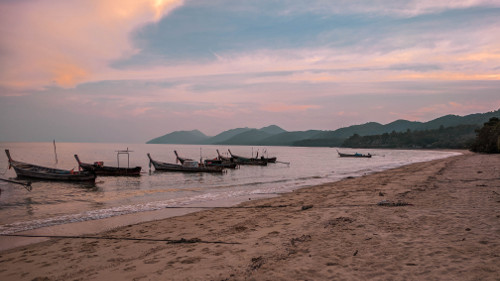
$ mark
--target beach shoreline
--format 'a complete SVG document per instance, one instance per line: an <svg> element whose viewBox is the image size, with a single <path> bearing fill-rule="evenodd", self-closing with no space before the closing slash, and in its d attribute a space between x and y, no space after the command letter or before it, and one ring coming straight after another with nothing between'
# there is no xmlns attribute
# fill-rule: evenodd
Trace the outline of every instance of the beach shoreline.
<svg viewBox="0 0 500 281"><path fill-rule="evenodd" d="M187 214L201 211L215 207L232 207L248 200L256 200L279 196L276 194L253 194L241 196L186 204L178 207L169 207L159 210L140 212L116 216L112 216L107 218L62 224L44 227L8 234L0 234L0 253L9 250L38 243L51 239L43 236L55 236L59 235L72 236L91 236L118 228L148 222L158 221L173 217L182 216Z"/></svg>
<svg viewBox="0 0 500 281"><path fill-rule="evenodd" d="M164 219L120 227L98 234L102 239L56 239L0 252L0 279L5 280L101 280L117 279L126 280L314 280L404 279L409 280L497 280L500 269L500 211L500 156L465 153L459 156L413 164L377 173L301 189L275 197L245 202L235 207L217 208Z"/></svg>

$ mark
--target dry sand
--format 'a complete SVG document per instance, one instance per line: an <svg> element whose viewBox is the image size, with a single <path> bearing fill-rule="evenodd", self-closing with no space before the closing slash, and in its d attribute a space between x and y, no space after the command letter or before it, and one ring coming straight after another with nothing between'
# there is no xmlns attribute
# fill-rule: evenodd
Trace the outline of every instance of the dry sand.
<svg viewBox="0 0 500 281"><path fill-rule="evenodd" d="M146 241L91 239L54 239L41 243L0 252L0 280L500 280L500 155L482 155L467 153L463 155L424 163L418 163L379 173L303 189L275 198L247 202L241 205L248 208L218 208L162 220L123 227L97 235L103 237L181 240L194 243L174 243ZM399 206L379 206L382 200L412 204ZM208 243L216 241L239 244Z"/></svg>

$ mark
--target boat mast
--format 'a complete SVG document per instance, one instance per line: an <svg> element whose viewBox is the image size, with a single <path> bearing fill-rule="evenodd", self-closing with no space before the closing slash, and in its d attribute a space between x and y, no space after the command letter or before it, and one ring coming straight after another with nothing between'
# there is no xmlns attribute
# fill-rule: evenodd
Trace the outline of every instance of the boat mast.
<svg viewBox="0 0 500 281"><path fill-rule="evenodd" d="M126 150L120 150L116 151L117 153L117 157L118 169L120 166L119 161L119 157L122 153L123 154L127 155L127 168L130 168L129 161L129 152L134 152L130 150L129 150L128 146Z"/></svg>

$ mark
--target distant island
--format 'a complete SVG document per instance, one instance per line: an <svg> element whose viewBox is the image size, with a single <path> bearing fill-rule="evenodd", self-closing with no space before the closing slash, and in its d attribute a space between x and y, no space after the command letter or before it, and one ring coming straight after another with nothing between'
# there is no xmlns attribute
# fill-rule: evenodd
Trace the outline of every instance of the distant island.
<svg viewBox="0 0 500 281"><path fill-rule="evenodd" d="M467 148L473 141L479 128L492 117L500 118L500 109L492 112L473 114L464 116L446 115L427 122L418 122L403 120L397 120L385 125L374 122L342 128L332 131L313 130L303 131L287 131L275 125L268 126L260 129L252 128L238 128L225 131L215 136L207 136L198 130L186 131L176 131L147 141L148 144L168 144L233 145L278 146L296 146L347 147L394 148Z"/></svg>

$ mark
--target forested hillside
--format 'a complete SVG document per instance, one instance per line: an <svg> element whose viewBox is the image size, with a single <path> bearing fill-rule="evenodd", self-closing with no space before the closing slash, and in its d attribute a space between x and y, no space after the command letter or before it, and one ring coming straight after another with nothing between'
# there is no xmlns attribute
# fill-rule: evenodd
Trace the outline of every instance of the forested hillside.
<svg viewBox="0 0 500 281"><path fill-rule="evenodd" d="M418 130L414 131L408 130L405 132L399 132L385 133L380 135L362 136L356 134L344 141L342 145L344 147L361 148L439 148L462 149L467 149L474 142L475 134L475 130L479 128L477 125L461 125L445 128L442 125L439 129L431 130Z"/></svg>

